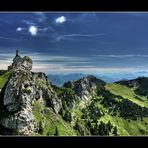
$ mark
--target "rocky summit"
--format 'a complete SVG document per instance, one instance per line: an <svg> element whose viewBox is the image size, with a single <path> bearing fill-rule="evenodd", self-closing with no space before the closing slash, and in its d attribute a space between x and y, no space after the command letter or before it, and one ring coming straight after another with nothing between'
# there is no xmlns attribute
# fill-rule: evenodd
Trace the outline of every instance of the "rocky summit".
<svg viewBox="0 0 148 148"><path fill-rule="evenodd" d="M33 61L30 57L26 56L22 58L17 50L12 64L8 68L8 70L0 70L0 135L29 135L27 136L35 135L62 136L62 135L66 136L106 135L110 136L121 135L148 135L148 113L147 78L138 78L134 80L117 82L109 84L91 75L86 76L78 80L65 82L62 87L58 87L52 84L46 75L41 72L32 72Z"/></svg>
<svg viewBox="0 0 148 148"><path fill-rule="evenodd" d="M32 59L26 56L17 64L11 69L11 73L5 86L4 87L3 92L2 105L4 110L2 111L7 113L8 114L2 116L0 122L3 127L12 131L12 134L25 135L30 135L34 130L35 132L36 125L32 109L33 111L32 101L37 101L44 105L44 106L51 107L55 113L59 112L61 103L56 94L53 90L50 83L47 78L47 76L43 73L37 73L31 72L32 66Z"/></svg>

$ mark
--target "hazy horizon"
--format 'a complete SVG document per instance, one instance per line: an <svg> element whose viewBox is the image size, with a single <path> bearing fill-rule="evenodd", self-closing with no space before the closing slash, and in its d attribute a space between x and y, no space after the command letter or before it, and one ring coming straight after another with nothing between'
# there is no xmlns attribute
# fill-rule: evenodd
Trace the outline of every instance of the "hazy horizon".
<svg viewBox="0 0 148 148"><path fill-rule="evenodd" d="M14 13L9 12L7 13L0 13L0 69L7 69L7 66L11 64L15 54L15 50L19 49L21 57L27 55L31 57L33 61L33 71L41 71L47 74L59 74L78 73L101 74L108 75L113 72L112 78L117 76L117 74L123 76L127 74L140 73L145 72L147 76L148 68L148 45L147 41L148 33L148 13L128 12L123 13L119 12L114 13L112 12L103 12L99 13L95 12L73 13L72 12L66 13L61 12L53 13L44 12Z"/></svg>

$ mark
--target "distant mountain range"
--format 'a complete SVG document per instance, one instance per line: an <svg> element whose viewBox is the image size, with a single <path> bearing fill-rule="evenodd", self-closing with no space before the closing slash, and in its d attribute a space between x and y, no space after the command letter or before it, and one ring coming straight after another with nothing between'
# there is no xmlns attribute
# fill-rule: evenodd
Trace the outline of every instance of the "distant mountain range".
<svg viewBox="0 0 148 148"><path fill-rule="evenodd" d="M147 77L148 76L148 72L146 71L138 71L140 72L135 72L131 73L127 72L128 73L108 73L92 74L96 77L105 81L109 83L111 83L122 80L126 79L126 80L130 79L134 79L138 77L143 76ZM48 77L49 79L54 85L61 86L66 82L69 81L73 81L79 79L88 75L89 75L91 74L75 73L72 73L68 74L49 74Z"/></svg>
<svg viewBox="0 0 148 148"><path fill-rule="evenodd" d="M65 82L73 80L76 80L81 78L85 76L86 76L86 74L78 73L72 73L70 74L49 74L48 77L50 81L54 84L58 86L62 86Z"/></svg>

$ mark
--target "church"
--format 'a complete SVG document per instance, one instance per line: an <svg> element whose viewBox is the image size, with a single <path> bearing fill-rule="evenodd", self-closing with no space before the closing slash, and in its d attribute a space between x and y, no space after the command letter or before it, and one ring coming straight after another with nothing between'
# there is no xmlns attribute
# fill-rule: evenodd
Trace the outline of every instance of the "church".
<svg viewBox="0 0 148 148"><path fill-rule="evenodd" d="M16 52L16 55L13 60L13 62L9 67L8 65L8 70L10 70L17 66L21 63L22 59L20 55L19 54L19 50L17 48Z"/></svg>

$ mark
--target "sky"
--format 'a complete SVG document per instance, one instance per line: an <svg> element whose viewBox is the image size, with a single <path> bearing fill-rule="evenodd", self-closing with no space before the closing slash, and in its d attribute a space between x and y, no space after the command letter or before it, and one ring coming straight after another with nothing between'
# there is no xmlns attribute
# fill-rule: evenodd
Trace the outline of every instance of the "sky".
<svg viewBox="0 0 148 148"><path fill-rule="evenodd" d="M30 12L26 13L20 12L10 12L6 13L0 12L0 69L7 69L7 66L11 64L14 57L16 49L19 49L21 57L27 55L31 57L33 61L33 71L39 72L37 71L45 72L46 74L57 73L103 73L121 73L132 72L130 73L141 71L145 72L148 71L148 13L128 12L74 12Z"/></svg>

